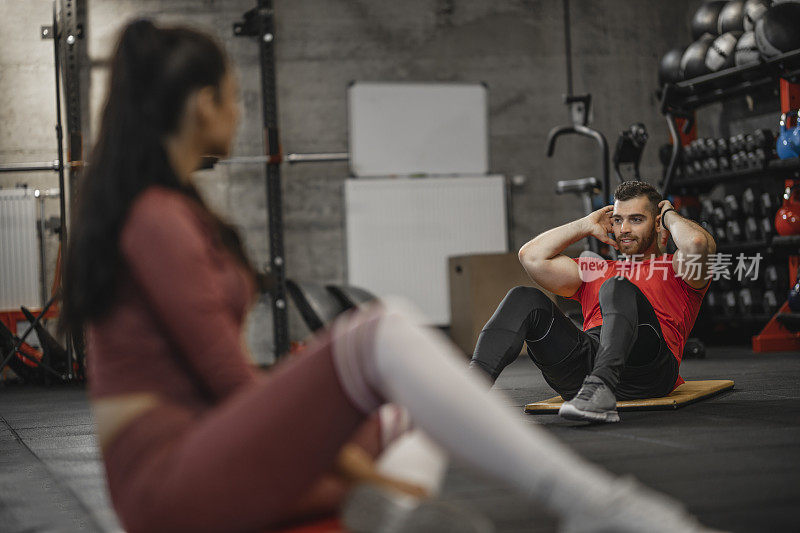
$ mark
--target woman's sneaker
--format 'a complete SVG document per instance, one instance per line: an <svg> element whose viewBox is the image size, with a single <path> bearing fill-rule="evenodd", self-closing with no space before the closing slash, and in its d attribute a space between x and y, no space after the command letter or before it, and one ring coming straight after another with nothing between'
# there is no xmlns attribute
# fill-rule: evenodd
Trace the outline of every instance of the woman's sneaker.
<svg viewBox="0 0 800 533"><path fill-rule="evenodd" d="M582 387L574 398L562 404L558 414L562 417L571 420L598 422L619 422L619 417L616 407L616 397L606 384L598 377L590 375L584 379Z"/></svg>

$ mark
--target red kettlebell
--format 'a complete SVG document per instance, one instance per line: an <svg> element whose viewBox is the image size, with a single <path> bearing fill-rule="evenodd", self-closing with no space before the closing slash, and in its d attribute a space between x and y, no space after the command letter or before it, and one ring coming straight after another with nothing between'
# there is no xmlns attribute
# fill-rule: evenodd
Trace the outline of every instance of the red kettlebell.
<svg viewBox="0 0 800 533"><path fill-rule="evenodd" d="M785 190L782 206L778 210L774 220L776 232L781 236L796 235L800 235L800 184L789 182Z"/></svg>

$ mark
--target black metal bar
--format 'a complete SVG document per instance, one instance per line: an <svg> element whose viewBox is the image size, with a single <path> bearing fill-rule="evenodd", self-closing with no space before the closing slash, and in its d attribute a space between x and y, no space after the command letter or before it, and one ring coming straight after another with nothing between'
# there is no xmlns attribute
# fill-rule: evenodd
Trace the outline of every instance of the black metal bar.
<svg viewBox="0 0 800 533"><path fill-rule="evenodd" d="M666 198L670 191L673 179L676 171L678 159L682 148L680 136L673 116L669 111L664 114L672 140L672 148L670 160L664 175L662 185L662 197Z"/></svg>
<svg viewBox="0 0 800 533"><path fill-rule="evenodd" d="M259 45L263 119L267 160L266 165L266 186L270 256L270 267L277 282L275 288L271 290L275 356L278 357L289 352L288 313L286 294L286 271L284 251L284 232L282 214L281 181L280 167L282 156L278 133L277 93L275 73L275 62L274 45L275 41L274 14L272 0L257 0L257 7L244 14L242 23L234 24L234 35L256 37Z"/></svg>
<svg viewBox="0 0 800 533"><path fill-rule="evenodd" d="M59 44L59 48L64 55L64 68L60 71L63 77L66 118L67 140L67 161L69 172L67 187L72 198L82 169L83 159L82 128L81 60L86 60L84 32L84 24L86 16L86 0L61 0L63 4L62 15L62 31L56 35L56 40ZM74 378L73 362L77 360L81 369L84 367L84 353L76 353L72 339L68 334L66 341L68 364L67 372L70 379ZM66 219L66 198L62 186L61 203L61 248L62 254L67 251L68 237Z"/></svg>
<svg viewBox="0 0 800 533"><path fill-rule="evenodd" d="M57 152L59 161L64 161L63 144L63 131L61 109L61 79L60 47L63 37L62 30L58 23L56 1L54 0L53 5L54 67L55 75L56 117ZM60 164L58 169L59 187L60 229L58 233L61 253L65 253L68 245L66 218L66 187L64 169L64 165ZM70 348L69 334L66 339L67 349L67 378L72 380L72 352Z"/></svg>
<svg viewBox="0 0 800 533"><path fill-rule="evenodd" d="M60 160L56 160L49 162L12 163L0 164L0 172L15 172L38 171L59 171L61 168Z"/></svg>
<svg viewBox="0 0 800 533"><path fill-rule="evenodd" d="M570 10L569 0L563 0L563 14L565 38L566 76L567 74L567 95L572 95L573 91L572 55L571 50L571 33Z"/></svg>

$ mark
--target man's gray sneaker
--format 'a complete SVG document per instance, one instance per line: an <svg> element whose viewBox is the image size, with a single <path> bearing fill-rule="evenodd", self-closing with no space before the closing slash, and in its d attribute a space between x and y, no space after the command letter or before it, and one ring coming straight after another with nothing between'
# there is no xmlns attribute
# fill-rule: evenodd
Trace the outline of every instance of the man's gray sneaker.
<svg viewBox="0 0 800 533"><path fill-rule="evenodd" d="M559 415L566 419L596 422L619 422L619 417L616 407L616 397L605 383L599 378L590 375L586 377L578 394L571 400L563 404L559 410Z"/></svg>

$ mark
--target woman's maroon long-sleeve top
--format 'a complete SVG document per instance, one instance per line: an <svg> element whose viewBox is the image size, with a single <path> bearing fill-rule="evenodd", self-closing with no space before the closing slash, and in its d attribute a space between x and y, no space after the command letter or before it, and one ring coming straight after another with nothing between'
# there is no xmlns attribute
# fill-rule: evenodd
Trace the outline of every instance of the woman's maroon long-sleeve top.
<svg viewBox="0 0 800 533"><path fill-rule="evenodd" d="M254 283L248 272L220 243L213 222L199 204L177 191L154 186L141 193L132 205L121 232L119 245L123 266L119 287L113 305L108 314L90 325L87 332L87 345L90 394L95 398L130 392L156 392L165 399L195 409L202 409L222 400L242 385L253 381L257 374L244 347L242 336L243 322L254 295Z"/></svg>

